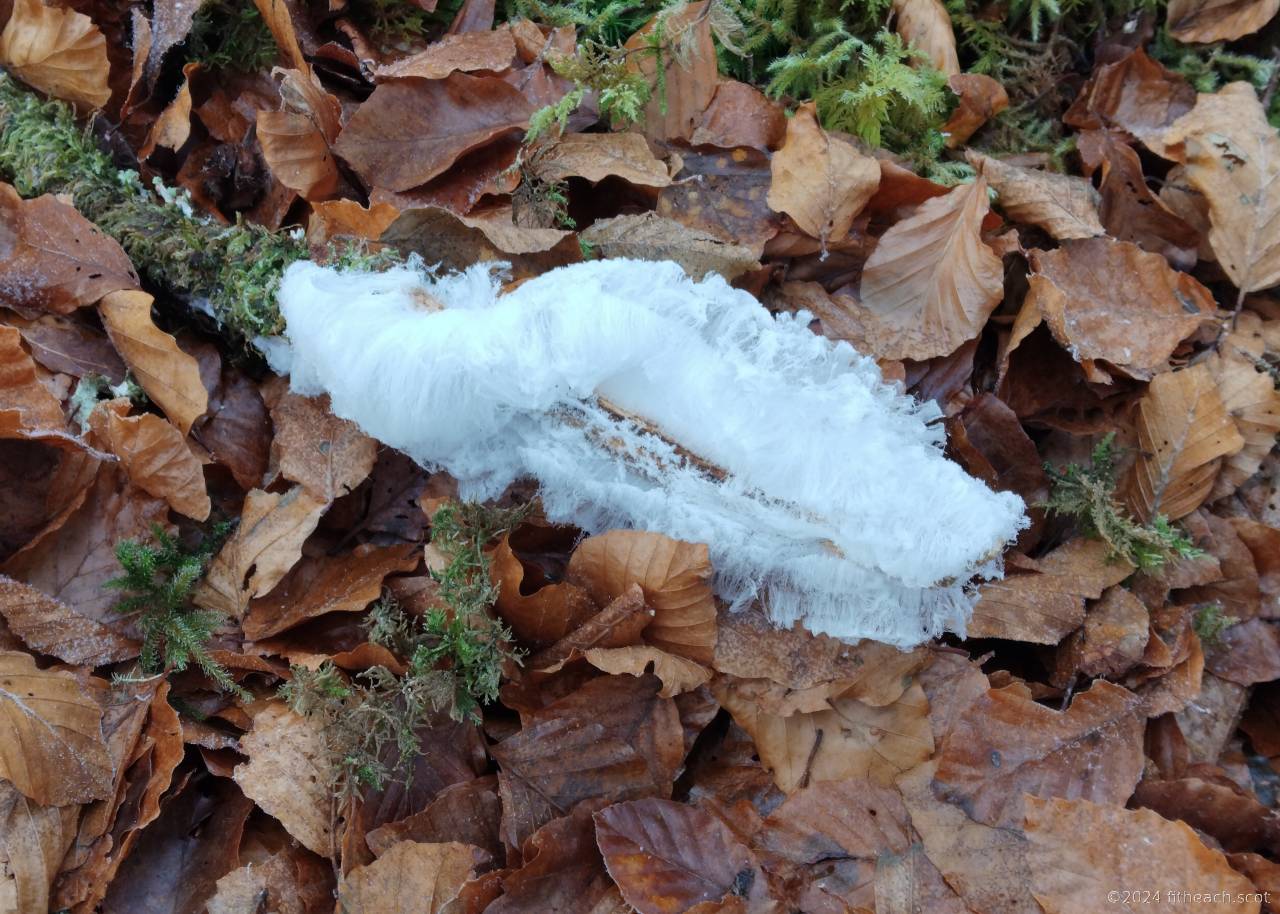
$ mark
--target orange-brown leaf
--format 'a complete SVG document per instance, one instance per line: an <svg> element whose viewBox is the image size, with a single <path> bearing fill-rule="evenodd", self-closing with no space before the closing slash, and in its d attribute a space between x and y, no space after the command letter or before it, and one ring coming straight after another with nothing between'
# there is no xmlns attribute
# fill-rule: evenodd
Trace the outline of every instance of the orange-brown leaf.
<svg viewBox="0 0 1280 914"><path fill-rule="evenodd" d="M907 44L923 52L929 64L949 77L961 74L956 47L956 41L950 17L941 0L894 0L892 7L896 19L895 29Z"/></svg>
<svg viewBox="0 0 1280 914"><path fill-rule="evenodd" d="M333 500L349 493L369 475L377 458L378 442L364 434L353 422L335 417L330 410L328 396L304 397L287 391L270 408L275 431L271 447L272 462L284 478L303 485L321 499Z"/></svg>
<svg viewBox="0 0 1280 914"><path fill-rule="evenodd" d="M1088 181L1082 178L1014 166L975 152L970 152L966 158L988 181L998 195L998 206L1011 220L1041 227L1056 240L1086 238L1106 234L1098 215L1099 194Z"/></svg>
<svg viewBox="0 0 1280 914"><path fill-rule="evenodd" d="M106 437L111 451L119 458L132 483L153 496L166 500L174 510L198 521L207 520L211 509L211 501L207 493L202 464L192 453L181 433L170 423L155 415L123 416L114 409L104 408Z"/></svg>
<svg viewBox="0 0 1280 914"><path fill-rule="evenodd" d="M0 613L8 627L33 650L56 657L67 663L93 666L116 662L137 656L139 644L93 619L78 613L70 606L30 586L0 574Z"/></svg>
<svg viewBox="0 0 1280 914"><path fill-rule="evenodd" d="M1280 0L1170 0L1166 16L1166 26L1170 35L1181 42L1206 44L1221 41L1232 41L1256 32L1269 22L1280 9Z"/></svg>
<svg viewBox="0 0 1280 914"><path fill-rule="evenodd" d="M403 841L392 847L372 863L354 869L346 877L339 889L339 905L348 914L439 914L454 900L486 855L474 847L456 842L433 844Z"/></svg>
<svg viewBox="0 0 1280 914"><path fill-rule="evenodd" d="M15 0L10 18L0 38L0 62L28 84L52 96L89 108L102 108L112 95L108 83L109 67L104 36L89 17L70 8L47 6L39 0Z"/></svg>

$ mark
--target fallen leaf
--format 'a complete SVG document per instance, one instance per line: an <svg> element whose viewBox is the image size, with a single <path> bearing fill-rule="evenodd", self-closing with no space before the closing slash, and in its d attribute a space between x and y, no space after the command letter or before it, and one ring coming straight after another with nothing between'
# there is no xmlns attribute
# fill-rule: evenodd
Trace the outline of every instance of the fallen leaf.
<svg viewBox="0 0 1280 914"><path fill-rule="evenodd" d="M707 683L711 677L710 670L695 662L652 647L636 646L626 646L613 648L588 648L582 653L589 663L606 673L642 676L652 664L654 674L664 683L659 695L668 698L691 691Z"/></svg>
<svg viewBox="0 0 1280 914"><path fill-rule="evenodd" d="M1253 618L1227 628L1206 651L1205 668L1222 679L1245 686L1280 679L1280 635L1275 626L1266 620Z"/></svg>
<svg viewBox="0 0 1280 914"><path fill-rule="evenodd" d="M959 76L961 72L957 54L956 41L949 14L940 0L893 0L892 12L895 19L894 28L907 44L922 52L930 65L949 77Z"/></svg>
<svg viewBox="0 0 1280 914"><path fill-rule="evenodd" d="M981 127L1008 107L1009 101L1008 94L1002 85L990 76L975 73L959 74L949 76L948 86L958 98L958 103L941 130L946 137L945 146L950 149L959 148Z"/></svg>
<svg viewBox="0 0 1280 914"><path fill-rule="evenodd" d="M1227 455L1209 496L1210 502L1229 496L1258 471L1280 434L1280 395L1268 374L1257 369L1265 354L1257 318L1248 311L1240 315L1236 328L1205 361L1214 377L1219 395L1244 440L1244 446L1234 454Z"/></svg>
<svg viewBox="0 0 1280 914"><path fill-rule="evenodd" d="M629 183L642 186L665 187L671 183L666 165L653 154L644 138L637 133L570 133L559 138L537 157L534 168L539 179L552 183L559 183L571 177L581 177L594 183L613 175Z"/></svg>
<svg viewBox="0 0 1280 914"><path fill-rule="evenodd" d="M1150 617L1145 605L1130 591L1121 586L1114 586L1107 589L1099 603L1088 610L1083 626L1059 646L1059 666L1063 669L1062 680L1071 681L1078 674L1094 677L1116 677L1126 672L1142 660L1149 635Z"/></svg>
<svg viewBox="0 0 1280 914"><path fill-rule="evenodd" d="M495 30L446 35L419 52L376 67L373 72L375 78L380 81L396 78L417 77L436 80L444 78L456 71L490 71L496 73L510 68L516 59L516 44L510 28L502 27Z"/></svg>
<svg viewBox="0 0 1280 914"><path fill-rule="evenodd" d="M1144 718L1138 714L1140 702L1132 692L1099 679L1086 691L1076 694L1069 708L1060 712L1039 705L1014 688L991 689L967 708L941 747L934 785L941 797L960 805L971 818L987 825L1016 828L1023 818L1023 796L1084 798L1121 805L1129 798L1142 773Z"/></svg>
<svg viewBox="0 0 1280 914"><path fill-rule="evenodd" d="M763 712L753 701L741 701L717 679L712 689L718 700L755 742L761 764L770 770L779 788L787 794L814 782L860 777L882 785L890 784L900 774L930 757L935 745L928 718L928 702L919 684L912 684L897 701L879 708L846 696L829 700L827 710L783 716Z"/></svg>
<svg viewBox="0 0 1280 914"><path fill-rule="evenodd" d="M665 9L633 34L622 47L628 52L627 67L646 78L653 90L644 110L644 133L656 141L688 140L697 128L717 89L718 71L715 46L712 39L710 0ZM648 47L660 20L662 24L661 41L667 46L680 49L679 53L652 54L639 52ZM657 73L660 65L663 70L661 77Z"/></svg>
<svg viewBox="0 0 1280 914"><path fill-rule="evenodd" d="M1199 94L1194 108L1170 126L1163 137L1165 144L1183 151L1186 180L1208 200L1211 229L1207 238L1219 263L1242 294L1267 288L1280 282L1280 236L1271 228L1280 214L1280 137L1272 127L1252 85L1237 81L1212 94Z"/></svg>
<svg viewBox="0 0 1280 914"><path fill-rule="evenodd" d="M615 801L646 796L668 797L684 754L681 725L673 700L659 697L660 683L655 676L606 676L594 679L567 696L526 716L522 730L491 747L490 752L499 765L499 785L503 803L503 840L518 848L524 840L552 819L568 814L576 805L588 799L603 798Z"/></svg>
<svg viewBox="0 0 1280 914"><path fill-rule="evenodd" d="M1060 345L1085 367L1086 373L1104 371L1091 363L1102 360L1143 381L1168 368L1169 358L1178 344L1211 318L1216 306L1211 292L1189 275L1172 269L1161 255L1148 253L1131 244L1103 237L1066 241L1054 251L1031 251L1032 273L1028 292L1014 327L1010 348L1014 348L1043 319Z"/></svg>
<svg viewBox="0 0 1280 914"><path fill-rule="evenodd" d="M470 879L483 856L476 848L456 842L433 844L404 841L395 845L370 864L355 868L345 878L339 888L339 904L347 914L440 914L458 895L464 883Z"/></svg>
<svg viewBox="0 0 1280 914"><path fill-rule="evenodd" d="M375 241L379 239L400 213L398 208L388 203L376 203L366 208L353 199L340 199L315 202L312 207L312 218L308 226L308 237L316 236L325 240L336 237L352 237Z"/></svg>
<svg viewBox="0 0 1280 914"><path fill-rule="evenodd" d="M331 148L339 133L341 107L337 99L322 88L317 78L310 72L277 68L272 73L280 78L279 90L283 106L280 111L256 111L256 132L265 162L282 185L309 200L325 200L337 191L341 178Z"/></svg>
<svg viewBox="0 0 1280 914"><path fill-rule="evenodd" d="M119 458L132 483L151 495L165 500L176 511L198 521L207 520L212 504L207 493L202 465L188 447L182 435L170 423L155 415L124 416L114 409L102 408L105 435L110 451Z"/></svg>
<svg viewBox="0 0 1280 914"><path fill-rule="evenodd" d="M57 431L65 428L66 424L61 403L39 379L35 363L21 346L21 334L16 328L0 324L0 409L16 412L24 429Z"/></svg>
<svg viewBox="0 0 1280 914"><path fill-rule="evenodd" d="M738 887L740 878L753 876L756 864L751 853L718 818L697 807L655 797L615 804L595 814L597 841L606 866L627 902L641 914L663 914L686 910L702 902L716 902Z"/></svg>
<svg viewBox="0 0 1280 914"><path fill-rule="evenodd" d="M693 279L700 280L712 273L719 273L729 282L758 267L763 245L753 246L727 242L712 233L688 227L677 221L649 212L624 215L598 220L578 234L579 239L599 249L601 256L612 258L629 258L654 261L671 260L681 265Z"/></svg>
<svg viewBox="0 0 1280 914"><path fill-rule="evenodd" d="M235 768L233 777L244 793L264 811L280 821L292 837L321 857L331 857L334 850L330 813L332 789L323 733L318 722L295 714L282 701L271 701L253 715L253 729L240 739L240 749L249 759Z"/></svg>
<svg viewBox="0 0 1280 914"><path fill-rule="evenodd" d="M23 652L0 651L0 715L7 738L0 752L0 777L9 781L21 793L42 806L61 806L107 798L111 789L113 772L101 730L102 710L71 673L37 669L33 658Z"/></svg>
<svg viewBox="0 0 1280 914"><path fill-rule="evenodd" d="M4 880L5 890L0 893L0 913L5 914L24 914L51 910L50 888L59 871L64 855L74 839L80 808L74 805L59 807L41 805L31 801L7 783L0 786L0 877Z"/></svg>
<svg viewBox="0 0 1280 914"><path fill-rule="evenodd" d="M1171 36L1181 42L1206 44L1221 41L1233 41L1256 32L1269 22L1280 9L1280 0L1171 0L1166 13L1166 28Z"/></svg>
<svg viewBox="0 0 1280 914"><path fill-rule="evenodd" d="M1130 133L1157 154L1168 157L1170 141L1165 135L1167 128L1196 105L1196 92L1183 78L1152 59L1139 47L1118 61L1099 66L1064 117L1064 121L1069 125L1087 129L1112 126Z"/></svg>
<svg viewBox="0 0 1280 914"><path fill-rule="evenodd" d="M353 422L335 417L330 410L328 396L305 397L286 391L270 408L275 432L271 447L272 463L286 479L301 484L319 498L331 501L353 491L370 473L377 457L378 443L360 430Z"/></svg>
<svg viewBox="0 0 1280 914"><path fill-rule="evenodd" d="M593 616L608 614L604 623L597 622L575 646L589 647L597 634L601 635L644 609L643 591L616 598L629 597L627 604L600 610L586 590L576 584L563 581L551 584L532 578L526 581L526 569L511 547L509 536L504 536L495 548L491 559L490 572L498 591L495 603L495 610L521 641L540 647L556 644L574 636L580 626L589 625ZM549 664L539 662L532 665L532 669L540 669ZM570 653L564 650L564 655L550 661L566 659ZM640 627L649 622L646 616Z"/></svg>
<svg viewBox="0 0 1280 914"><path fill-rule="evenodd" d="M984 914L1044 914L1031 893L1031 872L1027 857L1027 841L1020 829L996 828L974 821L958 806L939 800L931 788L936 759L923 764L898 778L897 784L911 817L911 825L920 836L928 857L971 909Z"/></svg>
<svg viewBox="0 0 1280 914"><path fill-rule="evenodd" d="M24 82L47 94L91 109L104 107L112 95L108 84L109 66L104 36L88 16L68 8L50 7L37 0L14 0L10 17L0 37L0 63L11 70Z"/></svg>
<svg viewBox="0 0 1280 914"><path fill-rule="evenodd" d="M263 861L259 859L245 864L218 879L214 896L208 900L206 914L256 914L263 910L278 914L315 914L326 901L331 906L334 893L332 871L314 856L295 845L273 853ZM241 853L242 862L248 854Z"/></svg>
<svg viewBox="0 0 1280 914"><path fill-rule="evenodd" d="M193 429L192 438L207 450L214 461L228 469L239 486L246 491L261 486L268 466L271 424L267 409L257 386L241 372L225 366L219 380L210 395L208 412Z"/></svg>
<svg viewBox="0 0 1280 914"><path fill-rule="evenodd" d="M1040 227L1056 240L1088 238L1106 233L1098 217L1099 194L1088 181L1082 178L1014 166L970 150L966 158L997 192L999 207L1009 219Z"/></svg>
<svg viewBox="0 0 1280 914"><path fill-rule="evenodd" d="M1176 891L1196 892L1195 910L1204 914L1240 914L1259 911L1258 902L1237 902L1237 894L1253 892L1251 883L1232 869L1221 852L1207 848L1185 823L1168 821L1150 810L1132 810L1075 799L1029 797L1026 802L1026 831L1033 892L1047 914L1095 914L1115 905L1106 899L1117 886L1146 887L1153 873L1166 874Z"/></svg>
<svg viewBox="0 0 1280 914"><path fill-rule="evenodd" d="M10 306L65 314L94 303L110 292L137 288L139 280L127 256L117 242L102 232L67 203L49 194L28 200L21 199L11 185L0 183L0 213L4 214L0 234L0 294Z"/></svg>
<svg viewBox="0 0 1280 914"><path fill-rule="evenodd" d="M981 584L979 591L980 597L966 630L969 637L991 637L1054 645L1085 620L1085 598L1098 599L1105 589L1118 583L1132 573L1133 567L1122 559L1111 560L1108 556L1109 548L1104 541L1076 538L1025 566L1031 573L1007 575L1003 580Z"/></svg>
<svg viewBox="0 0 1280 914"><path fill-rule="evenodd" d="M487 852L495 860L503 860L504 852L500 834L501 802L498 794L496 776L484 776L448 786L422 811L370 831L365 838L375 855L380 856L400 841L414 841L431 844L453 841L471 845Z"/></svg>
<svg viewBox="0 0 1280 914"><path fill-rule="evenodd" d="M763 157L736 150L710 153L688 152L680 154L681 168L676 176L677 180L659 193L656 210L658 215L675 221L691 229L710 234L725 242L748 246L764 245L777 234L784 219L768 206L767 199L772 181L769 161Z"/></svg>
<svg viewBox="0 0 1280 914"><path fill-rule="evenodd" d="M242 625L246 637L255 640L271 637L305 621L333 612L359 612L378 599L382 591L384 579L391 573L411 571L419 562L420 550L416 543L385 547L359 546L351 554L313 559L304 558L264 597L251 603Z"/></svg>
<svg viewBox="0 0 1280 914"><path fill-rule="evenodd" d="M859 314L875 356L887 359L908 358L920 360L948 354L978 333L1003 294L1003 271L1000 259L980 237L981 222L989 210L985 181L980 177L973 183L956 187L944 196L924 201L913 215L896 223L880 238L862 273Z"/></svg>
<svg viewBox="0 0 1280 914"><path fill-rule="evenodd" d="M239 526L212 561L204 579L193 594L195 605L221 612L238 619L242 617L252 597L266 596L300 559L302 543L315 529L328 504L300 485L282 494L253 490L247 494Z"/></svg>
<svg viewBox="0 0 1280 914"><path fill-rule="evenodd" d="M780 105L749 84L734 80L722 80L717 86L715 94L690 138L690 143L695 146L707 145L728 149L744 147L765 151L777 148L783 141L788 121Z"/></svg>
<svg viewBox="0 0 1280 914"><path fill-rule="evenodd" d="M652 621L655 612L645 604L644 594L639 586L633 584L624 593L552 645L530 657L527 664L534 672L554 672L589 649L598 648L618 648L637 644L645 627Z"/></svg>
<svg viewBox="0 0 1280 914"><path fill-rule="evenodd" d="M44 315L20 329L23 341L29 349L34 360L48 370L80 378L90 374L100 375L114 386L124 381L126 367L104 333L100 328L79 320L50 314Z"/></svg>
<svg viewBox="0 0 1280 914"><path fill-rule="evenodd" d="M99 311L112 342L147 394L164 412L185 437L192 425L208 409L208 393L203 385L196 360L178 347L173 337L157 328L151 318L152 297L145 292L134 290L111 292L101 300Z"/></svg>
<svg viewBox="0 0 1280 914"><path fill-rule="evenodd" d="M511 263L513 276L525 278L581 259L581 250L571 231L551 228L528 228L513 224L510 205L491 212L459 216L438 206L405 209L383 233L380 240L400 250L419 254L428 262L460 270L479 261L500 260Z"/></svg>
<svg viewBox="0 0 1280 914"><path fill-rule="evenodd" d="M635 583L643 590L646 604L654 610L654 618L642 633L646 642L671 653L705 664L712 662L716 638L716 608L711 586L712 571L706 546L674 540L657 533L617 530L585 539L574 551L566 571L566 580L584 587L598 605L605 605L623 594Z"/></svg>
<svg viewBox="0 0 1280 914"><path fill-rule="evenodd" d="M1184 370L1156 376L1139 402L1136 423L1139 452L1124 488L1127 505L1136 517L1146 521L1161 513L1174 521L1192 512L1208 497L1224 457L1240 450L1245 443L1218 393L1209 367L1200 363Z"/></svg>
<svg viewBox="0 0 1280 914"><path fill-rule="evenodd" d="M333 148L367 183L398 192L420 185L442 173L462 155L479 148L501 136L525 128L533 108L523 94L498 77L475 77L456 72L441 80L410 78L384 83L354 112Z"/></svg>
<svg viewBox="0 0 1280 914"><path fill-rule="evenodd" d="M9 628L24 641L29 648L71 664L101 665L137 657L139 644L95 620L79 614L69 606L19 581L0 575L0 612Z"/></svg>
<svg viewBox="0 0 1280 914"><path fill-rule="evenodd" d="M1236 852L1263 849L1273 853L1280 842L1280 815L1234 784L1226 784L1195 777L1187 777L1164 781L1145 779L1138 786L1133 799L1134 806L1153 810L1167 819L1184 821L1198 831L1213 836L1225 851Z"/></svg>
<svg viewBox="0 0 1280 914"><path fill-rule="evenodd" d="M854 218L865 206L880 184L880 169L876 160L860 152L851 141L823 130L818 123L814 103L802 106L787 123L786 138L782 147L771 159L772 182L768 194L768 204L774 211L788 214L801 230L825 244L842 242L847 236Z"/></svg>

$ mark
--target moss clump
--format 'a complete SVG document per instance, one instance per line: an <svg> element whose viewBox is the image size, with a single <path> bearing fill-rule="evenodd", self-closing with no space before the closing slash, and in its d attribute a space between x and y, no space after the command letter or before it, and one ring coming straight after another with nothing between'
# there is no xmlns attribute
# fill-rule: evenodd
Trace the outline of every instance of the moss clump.
<svg viewBox="0 0 1280 914"><path fill-rule="evenodd" d="M278 58L278 48L272 35L254 3L229 0L215 0L202 4L194 19L186 42L187 60L201 63L212 70L241 73L253 73L269 68Z"/></svg>
<svg viewBox="0 0 1280 914"><path fill-rule="evenodd" d="M1158 571L1171 557L1194 558L1203 554L1186 535L1159 514L1148 524L1140 524L1129 515L1116 499L1114 432L1104 437L1094 449L1089 468L1072 463L1060 472L1047 463L1045 468L1052 485L1050 497L1042 506L1050 512L1073 517L1086 536L1102 539L1110 546L1110 556L1124 559L1141 571Z"/></svg>
<svg viewBox="0 0 1280 914"><path fill-rule="evenodd" d="M1240 620L1233 616L1227 615L1221 605L1216 603L1210 603L1197 608L1192 621L1194 631L1205 645L1213 646L1221 642L1223 633L1229 628L1237 624Z"/></svg>

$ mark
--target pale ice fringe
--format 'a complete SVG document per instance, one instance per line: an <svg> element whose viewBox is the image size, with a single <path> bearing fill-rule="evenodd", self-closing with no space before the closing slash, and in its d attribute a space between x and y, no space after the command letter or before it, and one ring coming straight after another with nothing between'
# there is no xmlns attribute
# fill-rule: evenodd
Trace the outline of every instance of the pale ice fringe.
<svg viewBox="0 0 1280 914"><path fill-rule="evenodd" d="M1027 523L1021 498L993 491L942 456L944 436L936 403L919 403L884 383L874 361L809 331L809 314L771 316L754 298L714 276L695 283L675 264L606 259L558 268L500 295L500 265L484 264L439 279L412 267L377 273L343 273L308 262L291 265L278 292L291 352L273 343L273 365L291 372L293 389L303 394L330 393L333 411L428 467L445 469L460 481L464 498L489 498L523 475L537 478L548 517L595 532L616 527L647 529L710 546L719 596L739 608L759 598L780 626L800 621L809 629L847 639L869 637L908 648L947 631L962 632L975 600L973 581L1000 576L999 552ZM601 406L595 395L661 429L662 439ZM718 482L663 438L730 473ZM443 311L423 307L424 290L447 306Z"/></svg>

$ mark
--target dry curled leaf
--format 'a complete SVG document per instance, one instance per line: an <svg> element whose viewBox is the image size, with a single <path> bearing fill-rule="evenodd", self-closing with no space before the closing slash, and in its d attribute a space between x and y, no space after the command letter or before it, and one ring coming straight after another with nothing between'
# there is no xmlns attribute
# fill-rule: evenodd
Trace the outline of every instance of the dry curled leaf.
<svg viewBox="0 0 1280 914"><path fill-rule="evenodd" d="M702 902L717 902L755 872L753 855L720 820L698 807L656 798L650 798L615 804L595 814L597 839L606 867L628 903L640 914L664 914L685 911Z"/></svg>
<svg viewBox="0 0 1280 914"><path fill-rule="evenodd" d="M627 40L624 47L628 52L627 65L646 79L654 90L644 109L644 133L656 141L687 140L693 135L717 89L718 68L711 27L710 0L702 0L664 11L647 23ZM647 47L660 21L662 22L662 40L677 49L676 53L657 55L637 52ZM664 70L659 80L658 67ZM666 91L659 91L660 84Z"/></svg>
<svg viewBox="0 0 1280 914"><path fill-rule="evenodd" d="M948 86L959 99L955 109L941 129L946 138L945 146L950 149L959 148L981 127L1008 107L1009 101L1007 92L999 82L989 76L974 73L952 75L948 80Z"/></svg>
<svg viewBox="0 0 1280 914"><path fill-rule="evenodd" d="M379 80L410 77L419 77L427 79L443 79L453 72L490 71L496 73L508 69L516 60L516 44L510 28L502 27L494 30L446 35L423 50L390 63L377 66L373 75Z"/></svg>
<svg viewBox="0 0 1280 914"><path fill-rule="evenodd" d="M0 728L7 736L0 746L0 776L31 800L42 805L62 806L107 798L112 788L112 767L102 732L102 710L73 673L38 669L33 658L23 652L0 651Z"/></svg>
<svg viewBox="0 0 1280 914"><path fill-rule="evenodd" d="M1266 113L1252 85L1237 81L1212 94L1199 94L1193 109L1175 122L1162 137L1176 151L1181 147L1187 181L1208 200L1210 221L1209 242L1221 266L1242 294L1274 286L1280 281L1280 233L1275 230L1280 217L1280 137L1267 120Z"/></svg>
<svg viewBox="0 0 1280 914"><path fill-rule="evenodd" d="M330 410L328 396L306 397L286 391L270 408L275 432L271 446L272 463L286 479L301 484L318 497L329 501L348 494L369 475L377 458L378 444L351 422L334 416Z"/></svg>
<svg viewBox="0 0 1280 914"><path fill-rule="evenodd" d="M557 139L545 151L538 154L533 169L541 180L557 183L576 176L592 182L599 182L610 176L616 176L629 183L642 186L667 187L671 182L667 167L653 154L644 138L637 133L571 133Z"/></svg>
<svg viewBox="0 0 1280 914"><path fill-rule="evenodd" d="M825 244L841 242L847 237L854 219L875 193L880 184L880 167L875 159L862 153L847 139L827 132L818 124L815 105L810 103L802 106L787 123L785 142L770 160L772 180L767 199L770 209L788 214L801 230Z"/></svg>
<svg viewBox="0 0 1280 914"><path fill-rule="evenodd" d="M96 665L128 659L138 655L139 644L95 620L80 614L66 604L16 580L0 575L0 613L8 627L33 650L56 657L66 663Z"/></svg>
<svg viewBox="0 0 1280 914"><path fill-rule="evenodd" d="M957 53L955 36L950 17L941 0L893 0L892 9L895 19L895 29L905 42L923 53L931 66L949 77L961 74Z"/></svg>
<svg viewBox="0 0 1280 914"><path fill-rule="evenodd" d="M164 412L183 435L187 434L195 420L207 411L208 393L201 380L198 366L194 358L181 350L172 336L156 327L151 318L152 297L145 292L133 290L112 292L102 299L99 311L112 342L147 394Z"/></svg>
<svg viewBox="0 0 1280 914"><path fill-rule="evenodd" d="M711 677L710 670L698 663L652 647L642 646L626 646L613 648L587 648L582 654L590 664L607 673L614 674L644 675L652 664L653 673L664 683L659 696L667 698L693 690L707 683Z"/></svg>
<svg viewBox="0 0 1280 914"><path fill-rule="evenodd" d="M1042 797L1067 796L1121 805L1131 794L1143 771L1143 718L1139 713L1140 699L1127 690L1098 679L1087 691L1077 694L1067 710L1059 712L1037 704L1014 687L990 690L968 707L942 745L934 784L942 797L960 805L976 822L1015 829L1022 822L1024 794Z"/></svg>
<svg viewBox="0 0 1280 914"><path fill-rule="evenodd" d="M980 177L973 183L956 187L945 195L924 201L914 214L894 224L881 238L868 260L862 274L860 315L871 350L879 358L920 360L949 354L978 333L1004 293L1001 260L980 237L982 221L989 210L985 180Z"/></svg>
<svg viewBox="0 0 1280 914"><path fill-rule="evenodd" d="M1087 180L1072 176L1018 167L972 151L967 156L968 160L998 194L998 207L1012 220L1040 227L1056 240L1085 238L1106 234L1098 216L1099 194Z"/></svg>
<svg viewBox="0 0 1280 914"><path fill-rule="evenodd" d="M1126 501L1134 515L1148 521L1159 513L1175 520L1193 512L1208 497L1225 456L1238 452L1245 443L1218 392L1208 365L1198 364L1184 370L1155 377L1139 404L1136 420L1139 453L1127 482Z"/></svg>
<svg viewBox="0 0 1280 914"><path fill-rule="evenodd" d="M1209 497L1210 502L1229 496L1258 471L1280 435L1280 394L1268 373L1260 370L1266 352L1257 315L1245 311L1240 316L1236 329L1221 342L1219 349L1206 360L1215 380L1219 395L1241 434L1245 444L1238 452L1227 456Z"/></svg>
<svg viewBox="0 0 1280 914"><path fill-rule="evenodd" d="M207 493L202 464L192 453L182 436L172 424L155 415L123 416L116 410L105 407L98 411L110 451L119 458L132 483L153 496L164 499L176 511L198 521L207 520L211 509L211 502Z"/></svg>
<svg viewBox="0 0 1280 914"><path fill-rule="evenodd" d="M39 0L14 0L10 17L0 38L0 62L28 84L52 96L89 108L102 108L110 98L111 91L108 85L109 66L104 36L88 16L69 8L47 6Z"/></svg>
<svg viewBox="0 0 1280 914"><path fill-rule="evenodd" d="M638 584L644 593L645 603L654 610L654 618L644 631L645 642L671 653L703 663L711 663L716 639L716 608L711 586L712 571L706 546L674 540L660 534L640 531L612 531L585 540L578 546L570 560L565 578L586 589L598 605L603 606L625 593L631 585Z"/></svg>
<svg viewBox="0 0 1280 914"><path fill-rule="evenodd" d="M1280 9L1280 0L1170 0L1166 15L1166 27L1171 36L1181 42L1194 43L1207 43L1236 40L1259 30L1273 18Z"/></svg>
<svg viewBox="0 0 1280 914"><path fill-rule="evenodd" d="M456 842L430 844L403 840L389 849L372 863L354 869L347 875L339 889L339 905L348 914L440 914L458 895L463 886L473 875L484 854L476 848Z"/></svg>
<svg viewBox="0 0 1280 914"><path fill-rule="evenodd" d="M1206 847L1186 823L1172 822L1148 810L1127 810L1118 805L1099 805L1084 799L1027 798L1026 829L1033 893L1047 914L1095 914L1113 907L1117 886L1138 887L1139 899L1154 891L1151 874L1162 874L1162 892L1196 892L1200 899L1190 903L1199 914L1244 914L1259 911L1258 902L1242 900L1254 889L1248 879L1233 870L1221 852Z"/></svg>

